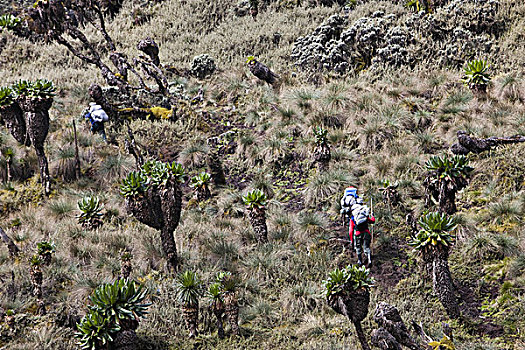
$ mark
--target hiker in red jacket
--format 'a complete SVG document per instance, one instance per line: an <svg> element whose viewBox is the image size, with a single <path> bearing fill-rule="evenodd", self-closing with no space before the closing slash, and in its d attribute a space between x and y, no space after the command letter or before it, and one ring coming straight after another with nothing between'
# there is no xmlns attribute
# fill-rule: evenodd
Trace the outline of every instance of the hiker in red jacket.
<svg viewBox="0 0 525 350"><path fill-rule="evenodd" d="M351 242L355 241L355 247L358 258L358 265L363 266L362 256L361 254L363 250L367 258L367 268L371 267L372 263L370 245L372 237L369 228L369 224L375 223L375 217L370 212L368 206L364 205L362 200L358 198L357 203L352 206L352 217L350 221L350 226L349 233Z"/></svg>

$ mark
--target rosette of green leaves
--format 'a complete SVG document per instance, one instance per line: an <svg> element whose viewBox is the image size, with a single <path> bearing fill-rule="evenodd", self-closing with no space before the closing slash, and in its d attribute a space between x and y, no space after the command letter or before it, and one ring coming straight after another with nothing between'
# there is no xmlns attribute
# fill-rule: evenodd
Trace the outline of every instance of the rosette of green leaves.
<svg viewBox="0 0 525 350"><path fill-rule="evenodd" d="M211 175L209 173L205 172L201 172L200 174L191 178L191 182L190 186L193 187L198 188L202 188L209 184L211 179Z"/></svg>
<svg viewBox="0 0 525 350"><path fill-rule="evenodd" d="M92 224L99 220L102 216L101 210L102 209L99 198L95 196L86 196L81 199L77 202L78 208L81 212L78 216L78 222L83 225L86 224Z"/></svg>
<svg viewBox="0 0 525 350"><path fill-rule="evenodd" d="M474 169L468 165L469 161L468 158L462 155L457 155L450 157L445 155L443 156L433 156L426 162L426 166L427 170L434 171L438 173L441 178L450 177L452 178L464 176L468 176Z"/></svg>
<svg viewBox="0 0 525 350"><path fill-rule="evenodd" d="M356 290L360 288L369 288L374 286L375 281L370 275L370 270L365 267L366 266L359 267L355 265L348 265L346 268L342 269L337 268L329 273L328 279L323 282L325 289L325 296L328 297L345 292L349 287L352 290Z"/></svg>
<svg viewBox="0 0 525 350"><path fill-rule="evenodd" d="M213 301L211 302L216 301L223 302L223 290L222 286L220 282L213 282L209 287L207 293L208 297Z"/></svg>
<svg viewBox="0 0 525 350"><path fill-rule="evenodd" d="M127 175L127 177L122 180L122 184L120 186L120 192L123 196L128 198L131 197L135 197L143 194L148 190L149 182L147 176L141 172L133 171Z"/></svg>
<svg viewBox="0 0 525 350"><path fill-rule="evenodd" d="M14 101L14 98L12 89L8 87L1 87L0 90L0 107L7 106L11 105Z"/></svg>
<svg viewBox="0 0 525 350"><path fill-rule="evenodd" d="M132 280L124 279L119 279L112 283L104 284L95 289L90 298L92 304L89 308L116 324L120 324L120 320L129 319L137 319L140 317L145 317L147 310L151 303L143 303L147 294L147 289Z"/></svg>
<svg viewBox="0 0 525 350"><path fill-rule="evenodd" d="M203 292L203 285L199 277L196 272L190 271L185 271L177 276L176 280L175 287L177 291L177 298L179 302L185 305L196 305L200 296L202 296Z"/></svg>
<svg viewBox="0 0 525 350"><path fill-rule="evenodd" d="M454 217L451 217L444 213L432 212L421 217L418 222L421 228L421 229L417 234L408 244L413 247L417 251L421 251L433 246L441 246L448 247L452 245L456 237L451 233L458 227Z"/></svg>
<svg viewBox="0 0 525 350"><path fill-rule="evenodd" d="M22 96L24 97L45 99L53 97L55 94L56 89L52 82L48 80L43 79L39 79L33 82L26 80L20 80L12 85L12 90L16 97Z"/></svg>
<svg viewBox="0 0 525 350"><path fill-rule="evenodd" d="M114 323L108 318L95 311L91 310L81 320L77 325L77 332L75 332L74 336L79 339L78 344L82 350L96 350L106 348L109 343L113 341L113 335L120 331L120 326Z"/></svg>
<svg viewBox="0 0 525 350"><path fill-rule="evenodd" d="M373 287L375 283L374 279L370 275L370 270L363 266L359 267L355 265L348 265L345 269L348 276L348 282L352 283L352 288L355 290L363 287L368 288Z"/></svg>
<svg viewBox="0 0 525 350"><path fill-rule="evenodd" d="M479 60L474 60L466 63L464 70L465 75L463 79L463 83L469 86L475 86L486 85L490 82L491 78L489 74L487 73L489 66L486 61L482 59L477 59Z"/></svg>
<svg viewBox="0 0 525 350"><path fill-rule="evenodd" d="M50 242L44 241L37 243L37 251L38 255L42 256L47 254L51 254L55 253L56 249L56 248L55 244Z"/></svg>
<svg viewBox="0 0 525 350"><path fill-rule="evenodd" d="M245 205L250 209L258 209L262 208L266 205L267 197L265 193L258 189L249 192L244 196L242 198Z"/></svg>
<svg viewBox="0 0 525 350"><path fill-rule="evenodd" d="M11 30L16 28L17 27L21 24L23 20L20 18L11 14L5 14L0 16L0 27L3 28Z"/></svg>
<svg viewBox="0 0 525 350"><path fill-rule="evenodd" d="M166 185L167 181L173 176L176 180L180 182L184 182L184 168L180 164L175 162L171 163L166 163L158 161L147 161L142 167L142 171L145 176L149 179L149 184L156 186L162 186Z"/></svg>

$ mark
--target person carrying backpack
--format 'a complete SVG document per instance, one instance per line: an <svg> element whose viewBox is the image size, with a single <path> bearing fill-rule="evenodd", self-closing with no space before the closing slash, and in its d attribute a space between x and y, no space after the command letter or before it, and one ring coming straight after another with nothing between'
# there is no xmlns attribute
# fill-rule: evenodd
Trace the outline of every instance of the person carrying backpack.
<svg viewBox="0 0 525 350"><path fill-rule="evenodd" d="M102 107L94 102L90 102L90 106L88 112L84 116L84 118L90 121L91 125L91 133L98 133L102 135L103 140L107 142L104 126L104 123L110 119L106 113L102 108Z"/></svg>
<svg viewBox="0 0 525 350"><path fill-rule="evenodd" d="M344 227L347 223L350 228L350 223L352 219L352 207L356 202L360 198L357 193L357 188L351 186L346 188L343 196L340 201L341 208L340 212L342 217ZM349 230L349 235L352 246L352 250L355 250L353 230Z"/></svg>
<svg viewBox="0 0 525 350"><path fill-rule="evenodd" d="M352 218L350 221L350 233L355 235L355 248L358 258L358 266L363 266L362 253L363 251L367 259L366 268L371 267L372 263L370 245L372 238L369 228L369 224L375 223L375 218L371 213L369 207L364 204L361 198L358 198L352 208ZM352 241L354 237L351 236Z"/></svg>

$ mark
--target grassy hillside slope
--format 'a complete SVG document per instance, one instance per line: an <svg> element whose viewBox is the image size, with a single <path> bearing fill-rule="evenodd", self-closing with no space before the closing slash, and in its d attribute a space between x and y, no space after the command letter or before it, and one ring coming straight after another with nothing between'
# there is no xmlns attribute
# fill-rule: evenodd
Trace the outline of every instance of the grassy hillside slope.
<svg viewBox="0 0 525 350"><path fill-rule="evenodd" d="M411 233L405 219L409 213L418 218L424 211L425 162L432 156L446 153L461 129L479 137L525 135L524 33L525 5L509 0L500 0L497 15L505 24L498 34L483 32L494 44L482 55L491 65L492 82L485 96L475 94L461 82L463 65L443 65L431 58L420 59L412 67L381 65L341 75L328 71L308 71L294 65L291 55L296 39L310 34L331 15L344 13L340 6L295 6L295 1L276 1L260 10L257 20L235 14L236 3L226 0L168 0L157 2L126 1L120 13L107 26L119 49L130 57L137 56L136 43L148 35L159 44L161 61L182 70L190 68L194 56L206 53L215 59L219 70L206 80L188 76L173 78L186 96L195 96L201 88L205 97L174 120L136 120L129 122L139 145L152 156L182 163L191 177L206 169L206 158L213 150L205 140L219 135L218 149L226 176L227 186L212 188L212 199L198 204L188 182L183 185L183 216L174 236L186 270L196 271L208 285L219 271L230 271L241 278L239 293L241 337L219 340L207 298L201 298L200 336L189 340L172 278L168 273L158 233L127 214L118 184L135 166L134 158L125 151L126 129L108 125L107 134L116 144L105 144L99 136L91 134L80 113L89 104L88 85L104 82L98 70L87 65L55 43L32 43L5 30L0 33L0 78L3 86L21 79L52 79L59 89L51 111L51 129L45 145L54 182L50 198L42 196L35 150L18 145L5 128L0 129L0 149L13 148L15 168L28 164L35 174L26 181L6 182L6 157L0 158L0 225L23 251L13 260L4 244L0 248L0 311L15 310L16 325L12 325L3 317L0 326L0 349L75 349L74 324L85 312L89 294L101 283L112 281L120 274L119 254L124 248L132 252L132 277L146 285L152 306L137 330L141 349L359 349L354 328L348 320L332 311L325 301L322 282L333 268L355 263L339 218L339 200L346 185L356 185L367 201L373 198L375 215L373 275L377 281L363 327L367 334L377 327L372 317L377 303L384 301L396 306L406 322L417 321L433 339L442 339L442 321L453 325L456 350L524 349L525 318L525 144L510 145L468 157L474 170L470 183L457 197L459 228L449 261L463 311L472 322L451 321L432 290L432 281L420 257L406 244ZM39 317L32 291L28 260L42 240L54 242L57 251L50 266L43 268L43 294L49 313ZM241 197L255 187L267 193L269 244L258 245ZM349 11L345 28L379 10L394 15L396 25L402 26L413 13L397 1L360 1ZM86 195L97 195L104 206L103 226L93 231L77 224L77 201ZM318 171L313 158L315 126L327 128L333 158L326 173ZM252 76L244 61L253 54L281 77L281 86L272 88ZM78 122L82 178L70 182L74 153L72 121ZM402 203L395 207L381 201L384 182L397 183ZM431 41L420 29L409 49L418 54ZM150 15L143 25L134 24L134 17ZM93 30L89 39L102 41ZM474 0L464 6L477 7Z"/></svg>

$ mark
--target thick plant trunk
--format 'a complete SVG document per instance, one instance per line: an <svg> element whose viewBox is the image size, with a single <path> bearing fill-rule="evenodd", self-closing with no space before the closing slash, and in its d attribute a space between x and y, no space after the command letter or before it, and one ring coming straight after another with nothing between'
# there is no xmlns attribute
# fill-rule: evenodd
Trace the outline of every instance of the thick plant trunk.
<svg viewBox="0 0 525 350"><path fill-rule="evenodd" d="M4 242L7 245L10 257L13 259L17 256L20 250L16 244L13 241L5 232L1 227L0 229L0 237Z"/></svg>
<svg viewBox="0 0 525 350"><path fill-rule="evenodd" d="M457 187L450 181L440 180L439 189L439 199L438 199L440 211L450 215L456 213L457 209L455 202L456 198Z"/></svg>
<svg viewBox="0 0 525 350"><path fill-rule="evenodd" d="M0 107L0 119L3 119L9 131L16 141L30 147L31 141L27 132L27 128L26 123L23 112L18 102L13 102L11 105L7 106Z"/></svg>
<svg viewBox="0 0 525 350"><path fill-rule="evenodd" d="M116 335L114 340L115 350L139 350L137 347L138 338L136 334L135 330L120 330Z"/></svg>
<svg viewBox="0 0 525 350"><path fill-rule="evenodd" d="M401 346L393 336L385 328L381 327L378 329L374 329L371 334L371 343L375 346L382 350L402 350Z"/></svg>
<svg viewBox="0 0 525 350"><path fill-rule="evenodd" d="M39 160L39 164L41 179L46 196L50 193L50 178L47 158L44 149L44 143L49 130L49 110L53 102L52 98L47 99L31 98L26 97L19 99L20 106L24 112L26 125L31 143L34 145L37 156Z"/></svg>
<svg viewBox="0 0 525 350"><path fill-rule="evenodd" d="M232 334L237 336L240 335L240 329L238 323L238 319L239 309L238 302L236 296L234 292L227 292L224 296L225 309L225 313L228 319L231 328Z"/></svg>
<svg viewBox="0 0 525 350"><path fill-rule="evenodd" d="M454 319L460 317L460 312L458 302L456 296L451 275L448 264L448 252L443 250L438 250L434 252L433 267L433 285L434 291L450 317Z"/></svg>
<svg viewBox="0 0 525 350"><path fill-rule="evenodd" d="M268 242L267 233L267 228L265 210L264 208L255 208L250 210L249 211L249 218L257 240L259 244L263 244Z"/></svg>
<svg viewBox="0 0 525 350"><path fill-rule="evenodd" d="M179 184L174 179L170 179L165 187L157 188L151 188L142 196L126 199L126 204L128 212L132 213L139 221L151 227L160 231L163 250L166 255L169 270L173 273L178 272L178 259L175 241L173 234L178 225L180 220L182 201L182 191Z"/></svg>
<svg viewBox="0 0 525 350"><path fill-rule="evenodd" d="M384 349L401 349L400 344L405 346L412 350L422 350L418 343L412 338L398 311L395 307L381 301L376 308L374 315L374 320L381 328L373 335L373 343L390 344L387 346L385 345ZM389 336L390 335L394 341Z"/></svg>
<svg viewBox="0 0 525 350"><path fill-rule="evenodd" d="M167 227L163 227L161 230L161 238L163 250L166 255L167 262L168 268L172 273L176 273L178 269L178 257L174 238L173 231Z"/></svg>
<svg viewBox="0 0 525 350"><path fill-rule="evenodd" d="M183 315L187 325L189 332L189 337L192 338L196 337L198 334L198 304L193 304L195 305L188 305L183 307Z"/></svg>
<svg viewBox="0 0 525 350"><path fill-rule="evenodd" d="M121 261L121 264L120 277L124 279L128 279L131 273L132 269L132 267L131 260L124 260L126 261Z"/></svg>
<svg viewBox="0 0 525 350"><path fill-rule="evenodd" d="M197 188L196 192L197 200L197 201L202 202L207 200L211 198L211 194L210 190L207 185L205 185L201 188Z"/></svg>
<svg viewBox="0 0 525 350"><path fill-rule="evenodd" d="M180 220L182 203L182 191L178 182L174 179L170 179L164 189L159 189L160 195L162 212L164 220L164 226L161 231L163 248L167 258L169 267L173 274L178 271L179 264L174 236L174 232L178 225Z"/></svg>
<svg viewBox="0 0 525 350"><path fill-rule="evenodd" d="M359 322L353 322L359 340L362 348L364 350L370 350L365 334L361 326L361 323Z"/></svg>
<svg viewBox="0 0 525 350"><path fill-rule="evenodd" d="M39 162L40 174L43 187L44 185L44 190L46 195L50 193L50 178L47 158L43 147L36 147L35 145L35 149Z"/></svg>
<svg viewBox="0 0 525 350"><path fill-rule="evenodd" d="M31 266L30 275L33 289L32 294L36 298L37 302L37 311L39 315L45 315L46 311L45 304L43 300L42 286L43 280L43 275L40 266Z"/></svg>
<svg viewBox="0 0 525 350"><path fill-rule="evenodd" d="M216 323L218 335L219 339L223 339L225 335L224 330L223 322L224 310L224 304L223 302L219 300L215 300L211 305L211 309L216 318Z"/></svg>
<svg viewBox="0 0 525 350"><path fill-rule="evenodd" d="M226 184L226 181L223 168L220 157L219 153L215 150L212 149L209 154L207 158L207 164L213 181L216 186L221 186ZM215 147L212 144L211 147Z"/></svg>
<svg viewBox="0 0 525 350"><path fill-rule="evenodd" d="M319 170L324 171L328 170L330 159L331 161L331 154L330 149L328 145L323 145L325 146L320 146L315 148L314 152L314 156L315 160L318 164Z"/></svg>
<svg viewBox="0 0 525 350"><path fill-rule="evenodd" d="M362 288L355 290L351 290L352 286L347 286L348 291L348 295L334 295L327 298L327 301L329 305L334 311L347 317L354 325L363 350L370 350L366 337L361 327L361 322L367 316L370 299L370 294L368 288Z"/></svg>
<svg viewBox="0 0 525 350"><path fill-rule="evenodd" d="M519 135L508 137L492 137L484 139L472 137L468 135L465 131L461 130L457 132L457 136L458 142L454 144L450 147L452 153L459 155L466 155L471 152L477 154L490 150L497 146L510 144L521 143L525 142L525 136Z"/></svg>

